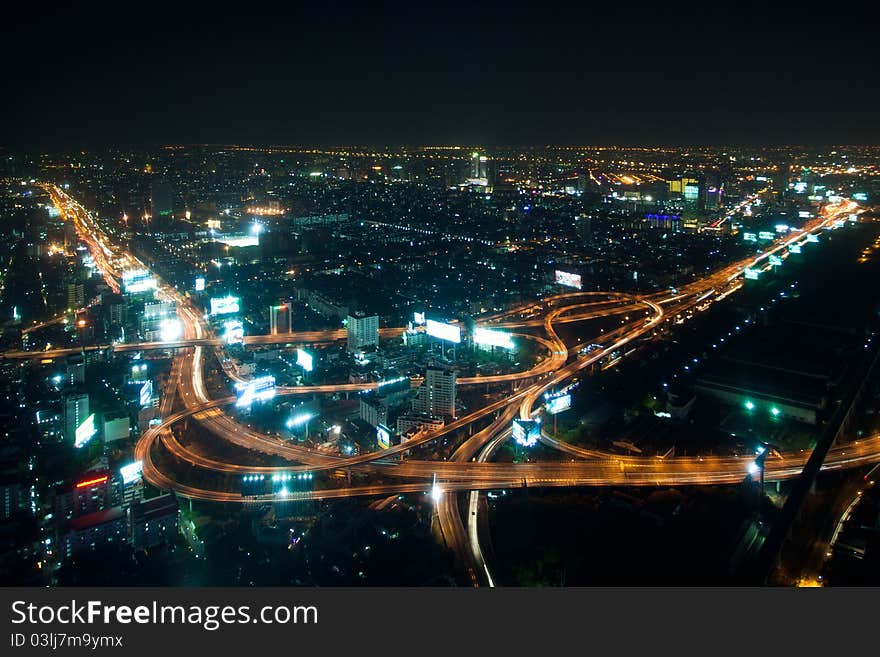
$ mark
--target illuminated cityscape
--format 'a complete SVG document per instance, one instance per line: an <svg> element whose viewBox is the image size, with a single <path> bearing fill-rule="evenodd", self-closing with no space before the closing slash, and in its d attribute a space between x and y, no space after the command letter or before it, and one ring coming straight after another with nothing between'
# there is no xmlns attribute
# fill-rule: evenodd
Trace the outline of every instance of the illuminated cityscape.
<svg viewBox="0 0 880 657"><path fill-rule="evenodd" d="M377 66L417 85L410 100L373 79L313 80L342 54L314 55L313 72L295 70L302 97L278 90L279 104L315 103L311 120L298 105L288 122L273 114L267 98L290 80L254 73L244 47L215 92L183 69L138 110L120 100L122 119L60 117L42 140L5 134L0 146L0 370L0 584L39 586L126 584L172 586L554 586L666 584L822 586L877 584L880 561L877 474L880 463L880 148L877 122L814 135L747 123L709 91L705 113L686 107L690 94L627 128L609 105L577 121L556 110L514 109L495 124L464 111L472 104L495 114L522 94L542 91L546 104L568 104L566 88L548 89L543 63L518 64L489 29L486 49L472 54L505 93L454 85L444 71L401 62L399 52L377 53ZM607 40L599 50L618 77L582 81L596 93L644 84ZM267 107L236 122L224 113L245 107L237 95ZM769 72L754 75L758 89L786 92ZM364 53L350 44L338 46L349 66ZM699 119L714 106L725 127ZM412 106L412 121L400 120L398 102ZM70 99L91 96L64 84ZM322 104L331 94L346 112Z"/></svg>

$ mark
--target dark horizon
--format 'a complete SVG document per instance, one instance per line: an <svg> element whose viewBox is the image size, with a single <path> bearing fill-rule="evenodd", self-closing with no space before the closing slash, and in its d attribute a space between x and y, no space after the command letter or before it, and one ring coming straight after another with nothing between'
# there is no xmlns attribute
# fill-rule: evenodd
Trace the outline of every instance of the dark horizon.
<svg viewBox="0 0 880 657"><path fill-rule="evenodd" d="M730 9L686 5L584 9L550 7L540 15L497 2L416 7L381 2L359 7L338 1L329 7L292 7L250 15L210 7L178 9L151 3L148 13L125 7L93 5L80 12L67 5L11 16L1 50L12 67L5 77L2 146L28 148L212 143L256 145L423 144L479 144L485 146L604 145L870 145L880 143L879 92L871 43L877 24L866 8L835 5L833 14L804 5L768 8L752 2Z"/></svg>

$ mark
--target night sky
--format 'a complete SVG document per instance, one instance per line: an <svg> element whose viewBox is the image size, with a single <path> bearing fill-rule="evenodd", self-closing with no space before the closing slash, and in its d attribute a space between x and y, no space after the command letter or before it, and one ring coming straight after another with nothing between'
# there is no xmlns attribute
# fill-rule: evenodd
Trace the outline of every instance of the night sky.
<svg viewBox="0 0 880 657"><path fill-rule="evenodd" d="M670 145L880 143L878 72L880 27L868 6L790 4L769 10L761 3L618 2L599 8L534 1L527 5L502 2L467 3L313 2L306 6L264 11L264 2L241 3L232 11L218 3L180 10L181 3L146 2L93 5L82 11L69 4L20 3L4 15L0 47L3 57L1 146L93 146L114 144L225 143L312 145L360 144L373 146L452 143L498 145L581 144Z"/></svg>

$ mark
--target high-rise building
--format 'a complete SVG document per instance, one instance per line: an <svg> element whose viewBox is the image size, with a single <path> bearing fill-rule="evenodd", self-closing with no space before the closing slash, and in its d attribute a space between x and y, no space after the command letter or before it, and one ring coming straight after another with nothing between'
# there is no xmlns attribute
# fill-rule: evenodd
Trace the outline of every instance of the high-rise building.
<svg viewBox="0 0 880 657"><path fill-rule="evenodd" d="M379 342L379 321L377 315L366 315L361 312L357 312L353 315L349 313L346 324L347 332L347 351L352 352L367 346L378 346Z"/></svg>
<svg viewBox="0 0 880 657"><path fill-rule="evenodd" d="M109 472L105 467L84 473L73 484L57 486L55 490L54 510L57 521L63 521L70 518L107 509L118 503L118 491L115 487Z"/></svg>
<svg viewBox="0 0 880 657"><path fill-rule="evenodd" d="M359 415L360 419L374 426L388 423L388 414L389 406L387 401L374 394L369 395L361 395L359 401Z"/></svg>
<svg viewBox="0 0 880 657"><path fill-rule="evenodd" d="M467 183L474 185L488 185L489 174L488 170L489 166L489 161L487 156L483 155L478 152L474 152L471 157L470 170L470 177Z"/></svg>
<svg viewBox="0 0 880 657"><path fill-rule="evenodd" d="M62 557L71 557L78 554L96 551L110 545L126 544L128 540L128 520L125 510L118 506L91 513L71 519L60 537L60 549Z"/></svg>
<svg viewBox="0 0 880 657"><path fill-rule="evenodd" d="M290 333L292 330L292 318L291 307L289 303L282 303L282 304L270 306L270 334L275 335L282 333Z"/></svg>
<svg viewBox="0 0 880 657"><path fill-rule="evenodd" d="M417 394L412 406L413 412L436 416L455 417L456 387L456 372L454 368L442 365L432 364L426 368L425 379Z"/></svg>
<svg viewBox="0 0 880 657"><path fill-rule="evenodd" d="M67 286L67 307L73 309L80 309L84 304L84 285L81 283L69 283Z"/></svg>
<svg viewBox="0 0 880 657"><path fill-rule="evenodd" d="M85 384L85 363L82 355L76 355L68 358L66 364L67 380L70 385Z"/></svg>
<svg viewBox="0 0 880 657"><path fill-rule="evenodd" d="M63 417L63 428L65 439L72 443L75 439L76 430L89 415L89 398L87 394L83 393L70 393L64 397L62 413Z"/></svg>
<svg viewBox="0 0 880 657"><path fill-rule="evenodd" d="M136 549L148 548L172 539L178 533L179 513L179 505L174 495L167 494L142 502L134 502L131 507L131 520L132 542Z"/></svg>
<svg viewBox="0 0 880 657"><path fill-rule="evenodd" d="M163 179L153 180L151 191L151 199L152 215L154 218L161 217L170 217L173 211L173 191L169 182Z"/></svg>
<svg viewBox="0 0 880 657"><path fill-rule="evenodd" d="M592 220L590 216L586 214L579 214L575 216L575 223L577 232L580 239L583 243L587 245L591 244L593 239L592 226Z"/></svg>

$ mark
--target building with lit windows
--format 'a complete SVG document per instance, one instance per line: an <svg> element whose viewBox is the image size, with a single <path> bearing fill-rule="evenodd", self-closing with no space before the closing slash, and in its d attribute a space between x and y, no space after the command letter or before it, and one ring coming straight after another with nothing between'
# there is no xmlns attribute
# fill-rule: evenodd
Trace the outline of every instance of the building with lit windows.
<svg viewBox="0 0 880 657"><path fill-rule="evenodd" d="M347 334L347 351L351 353L368 346L378 346L379 342L379 321L377 315L366 315L358 311L357 313L348 315L346 324Z"/></svg>
<svg viewBox="0 0 880 657"><path fill-rule="evenodd" d="M412 412L441 417L455 417L456 389L456 380L457 376L455 368L434 364L427 367L423 384L419 388L417 394L412 404Z"/></svg>
<svg viewBox="0 0 880 657"><path fill-rule="evenodd" d="M65 439L72 443L75 441L76 430L89 415L89 398L87 394L83 393L71 393L64 397L62 410L63 420L63 431Z"/></svg>
<svg viewBox="0 0 880 657"><path fill-rule="evenodd" d="M126 544L128 540L128 522L125 510L118 506L94 512L71 519L61 537L61 550L63 555L68 557L83 553L92 552L114 544Z"/></svg>
<svg viewBox="0 0 880 657"><path fill-rule="evenodd" d="M141 549L155 546L174 537L178 533L179 506L176 498L171 494L167 494L145 501L134 501L131 506L131 527L132 545L137 549Z"/></svg>
<svg viewBox="0 0 880 657"><path fill-rule="evenodd" d="M275 335L282 333L290 333L292 330L292 316L290 304L286 303L270 306L269 312L270 326L270 334Z"/></svg>

